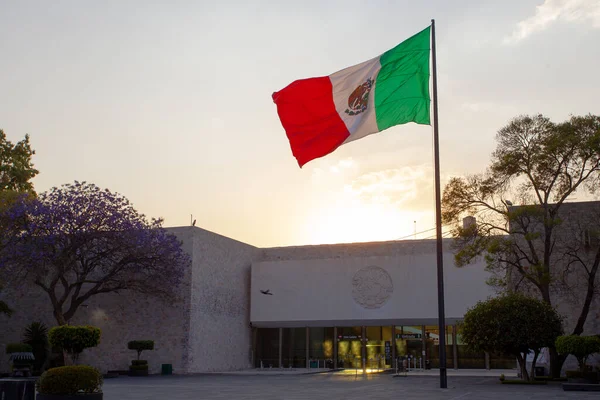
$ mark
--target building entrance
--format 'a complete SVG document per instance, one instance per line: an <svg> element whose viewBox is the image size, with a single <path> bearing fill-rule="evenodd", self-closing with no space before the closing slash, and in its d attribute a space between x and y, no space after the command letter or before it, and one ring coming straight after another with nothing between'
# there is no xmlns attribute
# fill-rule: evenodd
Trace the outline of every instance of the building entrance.
<svg viewBox="0 0 600 400"><path fill-rule="evenodd" d="M363 357L363 345L362 327L337 327L337 354L338 368L351 368L362 369L363 367L362 361Z"/></svg>

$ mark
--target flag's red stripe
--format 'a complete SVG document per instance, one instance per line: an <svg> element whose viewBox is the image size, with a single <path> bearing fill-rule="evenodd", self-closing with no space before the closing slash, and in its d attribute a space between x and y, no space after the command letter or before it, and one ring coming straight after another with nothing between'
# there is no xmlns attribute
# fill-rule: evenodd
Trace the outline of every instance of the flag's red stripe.
<svg viewBox="0 0 600 400"><path fill-rule="evenodd" d="M273 100L277 106L279 117L288 137L293 154L301 167L306 163L312 160L326 155L332 152L344 142L349 135L347 128L337 112L333 101L332 86L329 76L295 81L280 91L273 94Z"/></svg>

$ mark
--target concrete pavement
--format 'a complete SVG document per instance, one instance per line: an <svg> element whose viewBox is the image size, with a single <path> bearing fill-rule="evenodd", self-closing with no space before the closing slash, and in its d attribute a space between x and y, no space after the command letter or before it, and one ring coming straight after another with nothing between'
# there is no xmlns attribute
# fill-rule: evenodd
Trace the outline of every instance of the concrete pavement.
<svg viewBox="0 0 600 400"><path fill-rule="evenodd" d="M439 389L439 378L432 376L409 376L405 378L394 378L389 374L374 374L358 376L330 373L302 375L265 375L261 376L208 374L191 376L180 376L122 377L105 380L104 391L104 400L131 400L154 399L185 400L308 400L312 399L345 400L387 399L395 398L405 400L533 400L576 399L581 400L600 399L600 393L572 392L564 392L560 384L554 383L545 386L531 385L501 385L496 377L480 377L450 376L448 380L448 389Z"/></svg>

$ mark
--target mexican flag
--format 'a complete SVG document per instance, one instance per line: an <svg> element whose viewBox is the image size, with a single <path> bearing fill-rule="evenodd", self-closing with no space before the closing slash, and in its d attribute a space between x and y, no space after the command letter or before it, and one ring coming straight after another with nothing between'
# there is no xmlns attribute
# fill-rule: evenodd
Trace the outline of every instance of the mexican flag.
<svg viewBox="0 0 600 400"><path fill-rule="evenodd" d="M375 58L337 72L329 76L304 79L295 81L272 96L277 108L279 117L288 137L293 154L301 167L309 161L329 154L341 145L384 130L392 126L412 122L420 124L430 124L429 64L430 56L430 26L390 50Z"/></svg>

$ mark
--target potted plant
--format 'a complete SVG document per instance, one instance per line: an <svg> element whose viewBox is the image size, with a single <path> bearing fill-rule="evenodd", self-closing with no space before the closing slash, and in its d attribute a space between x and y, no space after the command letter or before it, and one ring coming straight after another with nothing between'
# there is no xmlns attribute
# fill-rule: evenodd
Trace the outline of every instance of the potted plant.
<svg viewBox="0 0 600 400"><path fill-rule="evenodd" d="M103 394L101 390L103 382L103 378L99 371L92 367L84 365L77 365L75 366L65 366L50 369L42 374L36 384L36 388L38 392L36 399L39 400L103 400Z"/></svg>
<svg viewBox="0 0 600 400"><path fill-rule="evenodd" d="M561 354L570 354L576 357L579 365L579 370L575 371L565 371L569 382L576 383L593 383L597 384L599 381L597 372L590 370L586 370L586 362L589 356L592 354L600 352L600 339L596 336L584 336L571 335L567 336L562 336L558 337L555 344L557 351Z"/></svg>
<svg viewBox="0 0 600 400"><path fill-rule="evenodd" d="M128 342L128 349L137 351L137 359L133 360L129 368L129 376L148 376L148 364L147 360L140 360L141 353L145 350L154 350L154 341L150 340L136 340Z"/></svg>
<svg viewBox="0 0 600 400"><path fill-rule="evenodd" d="M22 376L27 377L31 376L31 369L35 358L32 351L33 351L32 346L22 343L11 343L6 345L6 352L9 356L12 367L12 375L15 377L20 377Z"/></svg>
<svg viewBox="0 0 600 400"><path fill-rule="evenodd" d="M49 341L53 348L58 349L62 349L65 355L65 364L69 365L77 362L81 353L84 349L97 346L100 341L101 332L99 328L92 326L76 326L64 325L51 328L48 334Z"/></svg>

